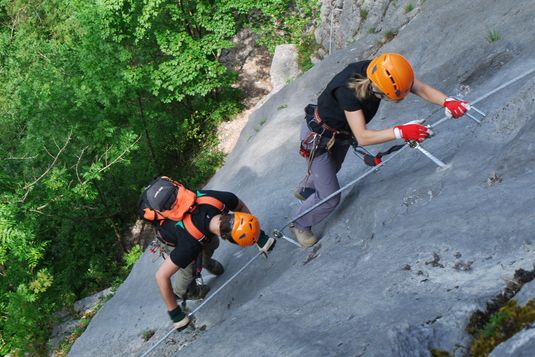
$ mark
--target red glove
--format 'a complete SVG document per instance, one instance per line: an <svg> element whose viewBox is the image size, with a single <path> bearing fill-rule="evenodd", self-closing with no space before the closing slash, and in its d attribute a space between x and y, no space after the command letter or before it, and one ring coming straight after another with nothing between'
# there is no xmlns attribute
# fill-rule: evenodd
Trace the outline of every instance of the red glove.
<svg viewBox="0 0 535 357"><path fill-rule="evenodd" d="M443 104L444 109L445 107L445 112L446 116L455 118L455 119L459 118L463 115L470 109L470 105L467 101L454 99L455 98L446 98Z"/></svg>
<svg viewBox="0 0 535 357"><path fill-rule="evenodd" d="M429 130L427 127L420 124L419 125L417 120L416 122L412 122L402 125L394 127L394 134L397 139L404 139L405 141L409 141L414 140L420 142L430 136Z"/></svg>

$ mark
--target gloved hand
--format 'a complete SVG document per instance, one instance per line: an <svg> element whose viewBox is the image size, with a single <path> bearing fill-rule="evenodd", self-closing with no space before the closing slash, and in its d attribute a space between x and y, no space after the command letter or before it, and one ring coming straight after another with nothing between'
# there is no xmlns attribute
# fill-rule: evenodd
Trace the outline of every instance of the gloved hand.
<svg viewBox="0 0 535 357"><path fill-rule="evenodd" d="M168 312L169 315L174 324L174 327L179 331L180 331L186 328L190 321L189 317L183 312L179 306L176 307L176 308Z"/></svg>
<svg viewBox="0 0 535 357"><path fill-rule="evenodd" d="M274 247L276 243L276 241L274 238L270 237L262 230L261 229L259 238L256 244L258 248L261 252L267 256L268 253L273 250Z"/></svg>
<svg viewBox="0 0 535 357"><path fill-rule="evenodd" d="M395 126L393 130L394 130L394 134L397 139L402 139L406 141L414 140L420 142L429 137L433 133L425 126L421 125L425 120L416 120L407 123L403 125Z"/></svg>
<svg viewBox="0 0 535 357"><path fill-rule="evenodd" d="M466 101L462 100L458 100L454 98L446 98L443 104L444 109L445 107L445 112L446 116L455 118L455 119L459 118L464 115L466 111L470 110L470 104Z"/></svg>

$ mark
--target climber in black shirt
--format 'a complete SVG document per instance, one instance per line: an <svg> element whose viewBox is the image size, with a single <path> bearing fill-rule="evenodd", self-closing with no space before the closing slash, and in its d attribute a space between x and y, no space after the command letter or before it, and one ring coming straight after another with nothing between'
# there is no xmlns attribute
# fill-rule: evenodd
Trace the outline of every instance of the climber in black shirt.
<svg viewBox="0 0 535 357"><path fill-rule="evenodd" d="M373 59L350 64L333 78L319 97L317 105L308 105L305 109L306 117L301 129L301 143L300 154L308 160L307 173L294 194L303 204L293 213L295 218L336 191L340 188L336 175L340 168L350 145L366 146L383 143L397 139L421 142L430 135L429 129L425 126L421 125L422 121L415 121L381 130L371 130L366 127L376 113L382 100L397 102L402 100L411 92L430 102L444 107L447 115L456 118L461 117L470 107L466 101L450 98L440 91L415 78L410 64L401 54L387 53ZM317 238L311 230L311 226L317 224L329 215L340 201L340 193L295 221L289 226L302 246L309 247L317 243Z"/></svg>

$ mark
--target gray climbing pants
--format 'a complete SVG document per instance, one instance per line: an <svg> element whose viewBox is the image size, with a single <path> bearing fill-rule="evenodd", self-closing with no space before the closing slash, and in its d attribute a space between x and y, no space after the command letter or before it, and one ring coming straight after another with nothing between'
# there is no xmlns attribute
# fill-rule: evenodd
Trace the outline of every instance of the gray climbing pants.
<svg viewBox="0 0 535 357"><path fill-rule="evenodd" d="M195 267L195 261L192 261L187 267L183 269L179 269L175 274L175 279L173 287L173 290L176 295L182 298L186 292L188 287L195 277L194 271ZM203 266L210 259L219 245L219 239L217 236L213 236L212 238L205 240L202 252L202 256ZM173 249L171 247L168 253Z"/></svg>
<svg viewBox="0 0 535 357"><path fill-rule="evenodd" d="M322 149L313 159L310 166L310 175L305 177L299 184L298 189L309 188L315 189L315 193L308 197L298 209L293 212L292 217L297 216L336 191L340 188L337 176L349 148L349 144L339 144L335 143L329 153ZM300 229L310 229L310 227L319 223L329 215L336 207L340 201L341 194L338 194L294 222L295 226ZM301 128L301 140L307 138L311 132L305 121ZM321 139L320 148L325 147L329 139L325 137ZM312 145L310 143L308 149L311 149Z"/></svg>

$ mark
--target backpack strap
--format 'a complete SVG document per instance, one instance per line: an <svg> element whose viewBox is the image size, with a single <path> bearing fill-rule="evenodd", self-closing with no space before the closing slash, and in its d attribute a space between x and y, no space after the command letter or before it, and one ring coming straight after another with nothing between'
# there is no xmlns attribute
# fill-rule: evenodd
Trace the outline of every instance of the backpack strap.
<svg viewBox="0 0 535 357"><path fill-rule="evenodd" d="M151 208L144 208L143 212L144 212L143 218L148 221L151 222L161 223L165 218L159 211L150 209Z"/></svg>
<svg viewBox="0 0 535 357"><path fill-rule="evenodd" d="M171 181L178 189L177 198L170 210L165 212L164 216L173 220L180 220L184 214L194 209L196 197L195 193L187 189L179 183L175 181L171 180Z"/></svg>
<svg viewBox="0 0 535 357"><path fill-rule="evenodd" d="M205 236L193 223L191 216L191 214L186 214L182 222L183 222L185 230L198 241L201 241Z"/></svg>
<svg viewBox="0 0 535 357"><path fill-rule="evenodd" d="M198 196L196 199L195 204L198 205L205 204L210 205L216 208L222 212L225 208L225 204L221 201L213 197L209 196Z"/></svg>
<svg viewBox="0 0 535 357"><path fill-rule="evenodd" d="M186 213L182 221L186 231L197 240L200 241L205 238L205 234L202 233L194 224L192 220L191 213ZM212 206L222 212L225 208L225 204L221 201L213 197L209 196L198 196L195 201L195 206L206 204Z"/></svg>

